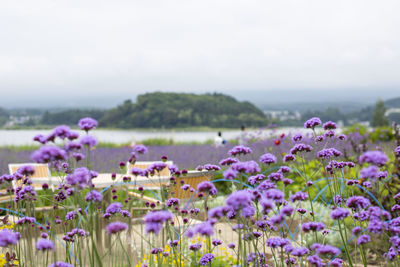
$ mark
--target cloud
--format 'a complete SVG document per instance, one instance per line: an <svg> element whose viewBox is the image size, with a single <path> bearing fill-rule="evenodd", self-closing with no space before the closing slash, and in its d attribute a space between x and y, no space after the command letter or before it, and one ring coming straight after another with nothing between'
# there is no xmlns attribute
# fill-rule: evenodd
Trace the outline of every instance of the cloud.
<svg viewBox="0 0 400 267"><path fill-rule="evenodd" d="M398 87L400 83L398 72L400 65L400 37L398 33L400 18L397 13L400 7L400 2L396 0L381 2L367 0L307 1L292 0L282 1L236 1L228 0L176 1L172 0L132 1L95 1L11 0L2 2L0 6L0 20L2 40L0 44L0 89L4 95L21 94L28 95L53 93L78 95L84 94L134 94L156 90L193 91L215 91L231 92L242 90L304 89L361 88Z"/></svg>

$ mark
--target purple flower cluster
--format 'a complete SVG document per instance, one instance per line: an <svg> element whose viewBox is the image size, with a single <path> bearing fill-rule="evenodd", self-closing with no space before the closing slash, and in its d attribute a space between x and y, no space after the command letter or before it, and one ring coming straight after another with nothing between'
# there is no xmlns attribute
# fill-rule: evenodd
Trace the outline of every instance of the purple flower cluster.
<svg viewBox="0 0 400 267"><path fill-rule="evenodd" d="M197 191L200 192L206 193L213 196L217 194L218 192L218 191L214 185L214 184L208 181L204 181L200 183L199 183L197 187Z"/></svg>
<svg viewBox="0 0 400 267"><path fill-rule="evenodd" d="M108 234L113 234L118 233L120 232L128 229L128 225L125 223L117 221L118 222L113 222L107 225L106 230Z"/></svg>
<svg viewBox="0 0 400 267"><path fill-rule="evenodd" d="M66 160L67 156L66 152L58 147L54 146L43 146L36 151L31 156L33 161L40 163L47 163L62 160Z"/></svg>
<svg viewBox="0 0 400 267"><path fill-rule="evenodd" d="M88 117L87 117L79 120L78 125L80 129L85 131L87 132L97 127L98 123L95 119Z"/></svg>
<svg viewBox="0 0 400 267"><path fill-rule="evenodd" d="M42 239L44 238L40 239L36 242L36 246L37 250L43 250L41 251L50 250L54 251L55 250L55 246L53 242L54 241L52 241L48 239Z"/></svg>
<svg viewBox="0 0 400 267"><path fill-rule="evenodd" d="M171 220L173 217L172 213L168 211L155 211L153 212L148 213L144 216L144 220L146 224L146 229L145 229L147 233L152 232L156 234L158 234L162 227L164 222Z"/></svg>
<svg viewBox="0 0 400 267"><path fill-rule="evenodd" d="M267 154L263 154L260 158L259 160L261 163L268 164L272 164L277 162L277 161L276 157L273 154L269 153L265 153Z"/></svg>
<svg viewBox="0 0 400 267"><path fill-rule="evenodd" d="M241 145L237 145L239 146L236 146L230 150L228 151L228 155L233 156L244 155L252 153L252 149L248 147Z"/></svg>
<svg viewBox="0 0 400 267"><path fill-rule="evenodd" d="M359 159L360 164L367 163L373 164L374 165L381 166L385 165L388 160L388 158L383 152L379 151L367 151L360 156Z"/></svg>
<svg viewBox="0 0 400 267"><path fill-rule="evenodd" d="M304 126L305 128L309 128L313 129L317 126L322 124L321 120L317 117L314 117L310 119L305 122Z"/></svg>
<svg viewBox="0 0 400 267"><path fill-rule="evenodd" d="M20 238L20 234L11 230L5 229L4 229L0 231L0 247L6 247L10 245L14 245L17 244Z"/></svg>

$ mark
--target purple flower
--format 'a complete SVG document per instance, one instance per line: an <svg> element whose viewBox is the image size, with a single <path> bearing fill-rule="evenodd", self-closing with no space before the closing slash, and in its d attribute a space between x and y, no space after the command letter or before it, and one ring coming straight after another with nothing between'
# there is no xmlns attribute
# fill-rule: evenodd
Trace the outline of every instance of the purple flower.
<svg viewBox="0 0 400 267"><path fill-rule="evenodd" d="M329 266L334 267L342 267L343 261L343 260L339 258L335 258L335 259L329 262Z"/></svg>
<svg viewBox="0 0 400 267"><path fill-rule="evenodd" d="M283 180L283 176L282 173L278 172L275 172L270 174L269 173L268 178L271 180L276 182L279 181Z"/></svg>
<svg viewBox="0 0 400 267"><path fill-rule="evenodd" d="M286 162L291 161L295 161L296 159L296 157L292 154L287 154L283 157L283 161Z"/></svg>
<svg viewBox="0 0 400 267"><path fill-rule="evenodd" d="M270 200L265 199L261 199L260 204L262 208L262 213L264 214L268 214L270 210L272 210L274 206L274 203Z"/></svg>
<svg viewBox="0 0 400 267"><path fill-rule="evenodd" d="M307 222L303 224L302 227L303 232L305 232L307 233L311 231L321 231L325 228L325 224L321 222Z"/></svg>
<svg viewBox="0 0 400 267"><path fill-rule="evenodd" d="M270 199L274 201L279 203L283 202L284 198L284 193L281 191L277 189L270 189L266 191L264 191L264 196L268 199Z"/></svg>
<svg viewBox="0 0 400 267"><path fill-rule="evenodd" d="M55 246L53 242L53 241L46 239L42 239L44 238L40 239L36 242L36 246L37 250L44 250L42 251L49 250L55 250Z"/></svg>
<svg viewBox="0 0 400 267"><path fill-rule="evenodd" d="M90 171L85 167L81 167L76 169L75 170L72 174L68 174L65 179L66 182L70 185L76 185L80 187L81 189L85 187L91 179Z"/></svg>
<svg viewBox="0 0 400 267"><path fill-rule="evenodd" d="M199 234L205 236L212 236L214 233L214 229L210 221L205 221L205 222L198 224L190 228L188 228L185 234L186 236L190 238L197 234Z"/></svg>
<svg viewBox="0 0 400 267"><path fill-rule="evenodd" d="M308 198L308 194L305 192L297 191L299 192L297 192L293 195L290 196L290 201L292 202L299 201L303 201L307 199Z"/></svg>
<svg viewBox="0 0 400 267"><path fill-rule="evenodd" d="M280 213L286 216L291 216L294 211L294 207L287 205L283 207L280 212L282 212Z"/></svg>
<svg viewBox="0 0 400 267"><path fill-rule="evenodd" d="M224 165L228 166L234 163L237 163L239 160L235 158L227 158L222 160L218 163L221 165L226 166Z"/></svg>
<svg viewBox="0 0 400 267"><path fill-rule="evenodd" d="M252 198L253 196L249 191L245 190L242 190L234 192L232 194L228 196L226 200L226 204L231 207L236 211L241 209L244 207L251 206L252 204Z"/></svg>
<svg viewBox="0 0 400 267"><path fill-rule="evenodd" d="M257 162L256 162L252 160L250 161L242 162L238 162L231 165L232 170L239 172L248 173L256 173L261 171L261 170Z"/></svg>
<svg viewBox="0 0 400 267"><path fill-rule="evenodd" d="M78 125L81 130L85 130L87 133L90 129L91 130L96 127L97 127L98 123L96 120L89 117L86 117L79 120Z"/></svg>
<svg viewBox="0 0 400 267"><path fill-rule="evenodd" d="M350 215L350 211L346 209L338 207L339 208L334 209L331 213L331 218L335 220L342 220Z"/></svg>
<svg viewBox="0 0 400 267"><path fill-rule="evenodd" d="M362 228L358 226L354 227L352 230L352 234L354 235L358 235L361 231L362 233Z"/></svg>
<svg viewBox="0 0 400 267"><path fill-rule="evenodd" d="M17 171L17 173L27 176L30 176L34 174L35 172L35 171L34 167L29 165L24 165L26 166L19 167Z"/></svg>
<svg viewBox="0 0 400 267"><path fill-rule="evenodd" d="M213 239L212 242L213 245L216 246L221 245L223 242L221 240L217 239Z"/></svg>
<svg viewBox="0 0 400 267"><path fill-rule="evenodd" d="M301 144L297 144L290 150L290 154L294 155L298 153L299 152L311 152L313 148L310 146L305 144L299 143Z"/></svg>
<svg viewBox="0 0 400 267"><path fill-rule="evenodd" d="M371 236L367 235L363 234L365 235L360 235L357 239L357 245L362 245L367 243L371 241L370 237Z"/></svg>
<svg viewBox="0 0 400 267"><path fill-rule="evenodd" d="M400 146L398 146L394 151L397 156L400 156Z"/></svg>
<svg viewBox="0 0 400 267"><path fill-rule="evenodd" d="M323 245L316 243L312 245L311 244L311 249L316 251L318 255L319 254L320 254L324 255L329 254L333 256L336 256L340 254L340 250L336 247L329 245Z"/></svg>
<svg viewBox="0 0 400 267"><path fill-rule="evenodd" d="M178 206L180 202L179 199L175 198L171 198L167 200L166 205L167 207Z"/></svg>
<svg viewBox="0 0 400 267"><path fill-rule="evenodd" d="M333 130L337 128L337 126L335 122L329 121L323 124L323 129L326 130Z"/></svg>
<svg viewBox="0 0 400 267"><path fill-rule="evenodd" d="M239 145L232 148L232 149L228 151L228 155L233 156L239 155L243 154L244 155L252 153L252 150L248 147L241 145Z"/></svg>
<svg viewBox="0 0 400 267"><path fill-rule="evenodd" d="M219 166L211 164L205 164L203 167L203 169L210 171L217 171L221 169Z"/></svg>
<svg viewBox="0 0 400 267"><path fill-rule="evenodd" d="M108 207L107 206L106 213L113 214L120 212L121 209L123 205L121 203L117 202L113 203L111 203Z"/></svg>
<svg viewBox="0 0 400 267"><path fill-rule="evenodd" d="M270 153L266 153L261 156L259 160L261 163L268 164L276 163L277 161L276 157L272 154Z"/></svg>
<svg viewBox="0 0 400 267"><path fill-rule="evenodd" d="M200 183L199 183L197 187L197 191L200 192L207 193L214 196L215 195L219 192L218 191L214 185L214 184L208 181L204 181Z"/></svg>
<svg viewBox="0 0 400 267"><path fill-rule="evenodd" d="M230 243L226 246L228 246L228 248L233 249L235 249L236 245L234 243Z"/></svg>
<svg viewBox="0 0 400 267"><path fill-rule="evenodd" d="M98 143L97 139L94 137L90 135L85 135L81 138L80 142L81 144L89 147L93 147L97 145Z"/></svg>
<svg viewBox="0 0 400 267"><path fill-rule="evenodd" d="M292 137L293 142L297 142L302 140L303 137L302 134L298 133L296 134Z"/></svg>
<svg viewBox="0 0 400 267"><path fill-rule="evenodd" d="M266 242L267 246L271 248L283 247L291 243L290 242L288 239L276 237L270 237Z"/></svg>
<svg viewBox="0 0 400 267"><path fill-rule="evenodd" d="M142 145L138 145L134 146L133 150L138 153L140 154L144 154L148 152L148 150L146 146Z"/></svg>
<svg viewBox="0 0 400 267"><path fill-rule="evenodd" d="M40 163L47 163L60 160L65 160L67 156L65 151L55 146L42 146L39 150L35 151L31 156L33 161Z"/></svg>
<svg viewBox="0 0 400 267"><path fill-rule="evenodd" d="M153 232L156 234L158 234L162 227L163 223L167 221L172 219L173 217L172 213L168 211L156 211L148 213L144 216L144 220L146 224L146 233Z"/></svg>
<svg viewBox="0 0 400 267"><path fill-rule="evenodd" d="M91 190L93 191L88 192L85 197L85 200L89 202L89 201L96 202L101 202L103 198L102 194L95 190Z"/></svg>
<svg viewBox="0 0 400 267"><path fill-rule="evenodd" d="M32 224L36 222L36 219L33 217L23 217L19 219L16 222L17 225L21 225L27 223Z"/></svg>
<svg viewBox="0 0 400 267"><path fill-rule="evenodd" d="M359 159L360 164L365 163L369 163L374 165L381 166L385 165L388 160L387 156L382 152L380 151L367 151L360 156Z"/></svg>
<svg viewBox="0 0 400 267"><path fill-rule="evenodd" d="M202 245L203 244L197 243L193 244L192 243L189 247L189 249L193 251L197 251L201 249Z"/></svg>
<svg viewBox="0 0 400 267"><path fill-rule="evenodd" d="M291 255L299 257L301 257L305 255L310 253L310 251L305 247L297 247L299 248L294 248L291 253Z"/></svg>
<svg viewBox="0 0 400 267"><path fill-rule="evenodd" d="M199 261L199 264L205 266L212 262L214 258L214 255L211 253L206 254L202 255Z"/></svg>
<svg viewBox="0 0 400 267"><path fill-rule="evenodd" d="M256 188L260 191L264 191L270 189L276 188L276 184L270 181L266 180L262 182L261 182L259 186Z"/></svg>
<svg viewBox="0 0 400 267"><path fill-rule="evenodd" d="M328 159L334 156L337 157L341 156L342 154L341 152L334 148L327 148L322 150L317 153L317 157L321 158Z"/></svg>
<svg viewBox="0 0 400 267"><path fill-rule="evenodd" d="M107 225L106 230L108 234L114 234L125 230L128 229L128 224L122 222L116 221L118 222L113 222Z"/></svg>
<svg viewBox="0 0 400 267"><path fill-rule="evenodd" d="M305 122L304 126L305 128L309 128L314 129L314 128L322 123L320 119L318 117L314 117L310 119Z"/></svg>
<svg viewBox="0 0 400 267"><path fill-rule="evenodd" d="M238 173L238 172L233 170L229 168L230 169L225 170L223 173L223 175L224 179L231 180L235 179Z"/></svg>
<svg viewBox="0 0 400 267"><path fill-rule="evenodd" d="M346 203L347 207L351 208L355 210L361 209L365 209L371 205L369 200L364 197L360 196L353 196L349 198L348 198Z"/></svg>
<svg viewBox="0 0 400 267"><path fill-rule="evenodd" d="M322 267L326 265L321 258L316 255L312 255L307 257L307 261L311 264L315 265L317 267Z"/></svg>
<svg viewBox="0 0 400 267"><path fill-rule="evenodd" d="M55 263L49 265L48 267L74 267L74 265L72 264L67 263L59 261Z"/></svg>
<svg viewBox="0 0 400 267"><path fill-rule="evenodd" d="M20 233L12 231L7 229L4 229L0 231L0 247L6 247L9 245L16 245L20 238Z"/></svg>

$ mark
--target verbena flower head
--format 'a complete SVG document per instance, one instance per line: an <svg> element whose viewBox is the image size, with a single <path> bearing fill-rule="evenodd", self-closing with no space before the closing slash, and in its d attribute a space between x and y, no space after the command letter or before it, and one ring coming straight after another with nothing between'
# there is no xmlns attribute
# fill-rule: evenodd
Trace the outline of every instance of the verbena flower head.
<svg viewBox="0 0 400 267"><path fill-rule="evenodd" d="M249 173L251 174L256 173L261 171L261 170L257 162L250 160L251 161L242 162L238 162L231 165L232 170L239 172L245 173Z"/></svg>
<svg viewBox="0 0 400 267"><path fill-rule="evenodd" d="M310 253L309 249L308 249L305 247L297 247L299 248L295 248L291 251L291 255L299 257L301 257Z"/></svg>
<svg viewBox="0 0 400 267"><path fill-rule="evenodd" d="M66 160L67 156L66 152L58 147L54 146L43 146L33 153L31 157L35 162L40 163L47 163L62 160Z"/></svg>
<svg viewBox="0 0 400 267"><path fill-rule="evenodd" d="M171 198L167 200L166 205L167 207L178 206L180 202L181 201L177 198Z"/></svg>
<svg viewBox="0 0 400 267"><path fill-rule="evenodd" d="M4 229L0 231L0 247L6 247L10 245L16 245L20 238L20 233L7 229Z"/></svg>
<svg viewBox="0 0 400 267"><path fill-rule="evenodd" d="M185 233L185 235L190 238L191 238L197 234L199 234L203 236L211 236L214 234L214 230L213 226L210 221L205 221L205 222L195 225L190 228L189 227Z"/></svg>
<svg viewBox="0 0 400 267"><path fill-rule="evenodd" d="M273 154L269 153L265 153L267 154L263 154L260 158L259 160L261 163L268 164L272 164L277 162L277 161L276 157Z"/></svg>
<svg viewBox="0 0 400 267"><path fill-rule="evenodd" d="M337 124L335 122L329 121L323 124L323 129L326 130L333 130L337 128Z"/></svg>
<svg viewBox="0 0 400 267"><path fill-rule="evenodd" d="M360 164L367 163L373 164L374 165L381 166L385 165L388 160L388 158L383 152L379 151L367 151L360 156L359 159Z"/></svg>
<svg viewBox="0 0 400 267"><path fill-rule="evenodd" d="M307 233L311 231L321 231L325 228L325 224L321 222L307 222L303 224L302 227L303 232L305 232Z"/></svg>
<svg viewBox="0 0 400 267"><path fill-rule="evenodd" d="M360 235L357 239L357 245L362 245L367 243L371 241L371 239L369 235L367 235L363 234L365 235Z"/></svg>
<svg viewBox="0 0 400 267"><path fill-rule="evenodd" d="M281 248L291 243L290 242L288 239L276 237L270 237L266 242L267 246L271 248L276 248L281 247Z"/></svg>
<svg viewBox="0 0 400 267"><path fill-rule="evenodd" d="M237 163L239 160L235 158L228 158L221 160L219 163L219 164L224 166L228 166L234 163Z"/></svg>
<svg viewBox="0 0 400 267"><path fill-rule="evenodd" d="M252 150L248 147L241 145L239 145L232 148L232 149L228 151L228 155L232 156L243 155L249 154L252 153Z"/></svg>
<svg viewBox="0 0 400 267"><path fill-rule="evenodd" d="M35 173L35 169L34 167L29 165L24 165L26 166L19 167L17 171L17 173L27 176L30 176L34 174Z"/></svg>
<svg viewBox="0 0 400 267"><path fill-rule="evenodd" d="M81 167L76 169L75 170L72 174L68 174L65 179L66 183L73 186L79 186L81 189L87 186L87 185L91 179L91 175L89 170L85 167Z"/></svg>
<svg viewBox="0 0 400 267"><path fill-rule="evenodd" d="M209 253L202 255L199 261L199 264L203 266L205 266L212 262L214 258L214 255L212 253Z"/></svg>
<svg viewBox="0 0 400 267"><path fill-rule="evenodd" d="M396 147L396 149L394 151L397 156L400 156L400 146Z"/></svg>
<svg viewBox="0 0 400 267"><path fill-rule="evenodd" d="M347 217L350 216L350 211L346 209L338 207L339 208L335 208L331 213L331 218L335 220L342 220Z"/></svg>
<svg viewBox="0 0 400 267"><path fill-rule="evenodd" d="M287 154L283 157L283 161L286 162L291 161L295 161L296 159L296 157L292 154Z"/></svg>
<svg viewBox="0 0 400 267"><path fill-rule="evenodd" d="M248 182L252 185L254 185L262 182L266 178L265 175L261 174L256 174L258 175L251 176L248 178Z"/></svg>
<svg viewBox="0 0 400 267"><path fill-rule="evenodd" d="M253 195L247 190L242 190L234 192L228 196L226 200L226 204L231 207L236 211L241 209L245 207L252 206L252 201Z"/></svg>
<svg viewBox="0 0 400 267"><path fill-rule="evenodd" d="M293 136L292 138L293 142L297 142L301 141L303 137L302 134L298 133L294 135Z"/></svg>
<svg viewBox="0 0 400 267"><path fill-rule="evenodd" d="M208 181L204 181L200 183L199 183L197 187L197 191L200 192L207 193L214 196L215 195L219 192L218 191L214 185L214 184Z"/></svg>
<svg viewBox="0 0 400 267"><path fill-rule="evenodd" d="M120 212L123 205L119 202L114 202L116 203L111 203L106 209L106 213L113 214Z"/></svg>
<svg viewBox="0 0 400 267"><path fill-rule="evenodd" d="M146 154L148 151L147 147L143 145L135 145L133 149L136 152L140 154Z"/></svg>
<svg viewBox="0 0 400 267"><path fill-rule="evenodd" d="M297 144L290 150L290 154L294 155L298 153L299 152L310 152L312 151L312 147L309 145L304 144L300 143L301 144Z"/></svg>
<svg viewBox="0 0 400 267"><path fill-rule="evenodd" d="M290 196L290 201L292 202L299 201L303 201L307 199L308 198L308 194L305 192L297 191L299 192L297 192L293 195Z"/></svg>
<svg viewBox="0 0 400 267"><path fill-rule="evenodd" d="M325 159L328 159L332 157L338 157L342 155L342 153L336 149L334 148L327 148L322 150L317 153L317 157Z"/></svg>
<svg viewBox="0 0 400 267"><path fill-rule="evenodd" d="M75 265L64 262L59 261L55 263L49 265L48 267L75 267L73 266Z"/></svg>
<svg viewBox="0 0 400 267"><path fill-rule="evenodd" d="M89 117L86 117L79 120L78 125L80 129L85 131L87 132L93 129L98 126L98 122L94 119Z"/></svg>
<svg viewBox="0 0 400 267"><path fill-rule="evenodd" d="M314 129L316 126L321 125L322 122L321 121L318 117L314 117L310 119L305 122L304 126L305 128L309 128Z"/></svg>
<svg viewBox="0 0 400 267"><path fill-rule="evenodd" d="M353 196L349 198L348 198L346 203L347 207L354 209L354 210L365 209L371 205L370 201L364 197L360 196Z"/></svg>
<svg viewBox="0 0 400 267"><path fill-rule="evenodd" d="M93 136L89 135L85 135L81 138L80 142L81 144L89 147L93 147L97 145L98 143L97 139Z"/></svg>
<svg viewBox="0 0 400 267"><path fill-rule="evenodd" d="M230 169L225 170L223 173L224 180L225 179L231 180L235 179L238 173L238 172L233 170L229 168Z"/></svg>
<svg viewBox="0 0 400 267"><path fill-rule="evenodd" d="M44 238L40 239L36 242L36 246L37 250L43 250L41 251L50 250L54 251L55 250L55 246L53 242L54 241L52 241L48 239L42 239Z"/></svg>
<svg viewBox="0 0 400 267"><path fill-rule="evenodd" d="M106 230L108 234L113 234L118 233L120 232L128 229L128 224L122 222L116 221L118 222L113 222L107 225Z"/></svg>
<svg viewBox="0 0 400 267"><path fill-rule="evenodd" d="M162 227L164 222L165 222L172 219L173 217L172 213L168 211L156 211L148 213L144 216L144 220L146 224L146 233L153 232L156 234L158 234Z"/></svg>
<svg viewBox="0 0 400 267"><path fill-rule="evenodd" d="M277 189L270 189L265 191L264 192L264 196L268 199L272 200L278 203L282 203L284 200L284 193L281 191Z"/></svg>
<svg viewBox="0 0 400 267"><path fill-rule="evenodd" d="M340 254L340 249L336 247L329 245L323 245L318 243L314 243L316 244L311 245L311 249L315 251L316 251L317 254L327 255L336 256Z"/></svg>
<svg viewBox="0 0 400 267"><path fill-rule="evenodd" d="M318 256L318 255L307 256L307 261L311 264L316 266L317 267L322 267L326 265L323 260L319 257Z"/></svg>
<svg viewBox="0 0 400 267"><path fill-rule="evenodd" d="M17 225L21 225L27 223L32 224L36 222L36 219L33 217L23 217L19 219L16 222Z"/></svg>
<svg viewBox="0 0 400 267"><path fill-rule="evenodd" d="M88 192L85 197L85 200L89 202L89 201L94 202L101 202L103 198L102 194L95 190L91 190L93 191Z"/></svg>
<svg viewBox="0 0 400 267"><path fill-rule="evenodd" d="M191 244L189 247L189 249L193 251L197 251L201 249L202 245L201 243L194 243L196 244Z"/></svg>

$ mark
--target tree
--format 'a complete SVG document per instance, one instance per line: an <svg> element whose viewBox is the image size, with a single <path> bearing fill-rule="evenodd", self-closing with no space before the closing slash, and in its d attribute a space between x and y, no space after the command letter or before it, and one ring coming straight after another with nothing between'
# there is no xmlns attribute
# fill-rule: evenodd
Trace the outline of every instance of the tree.
<svg viewBox="0 0 400 267"><path fill-rule="evenodd" d="M382 100L378 100L376 104L371 122L371 126L373 127L388 126L389 122L386 116L385 117L386 108L384 103Z"/></svg>

